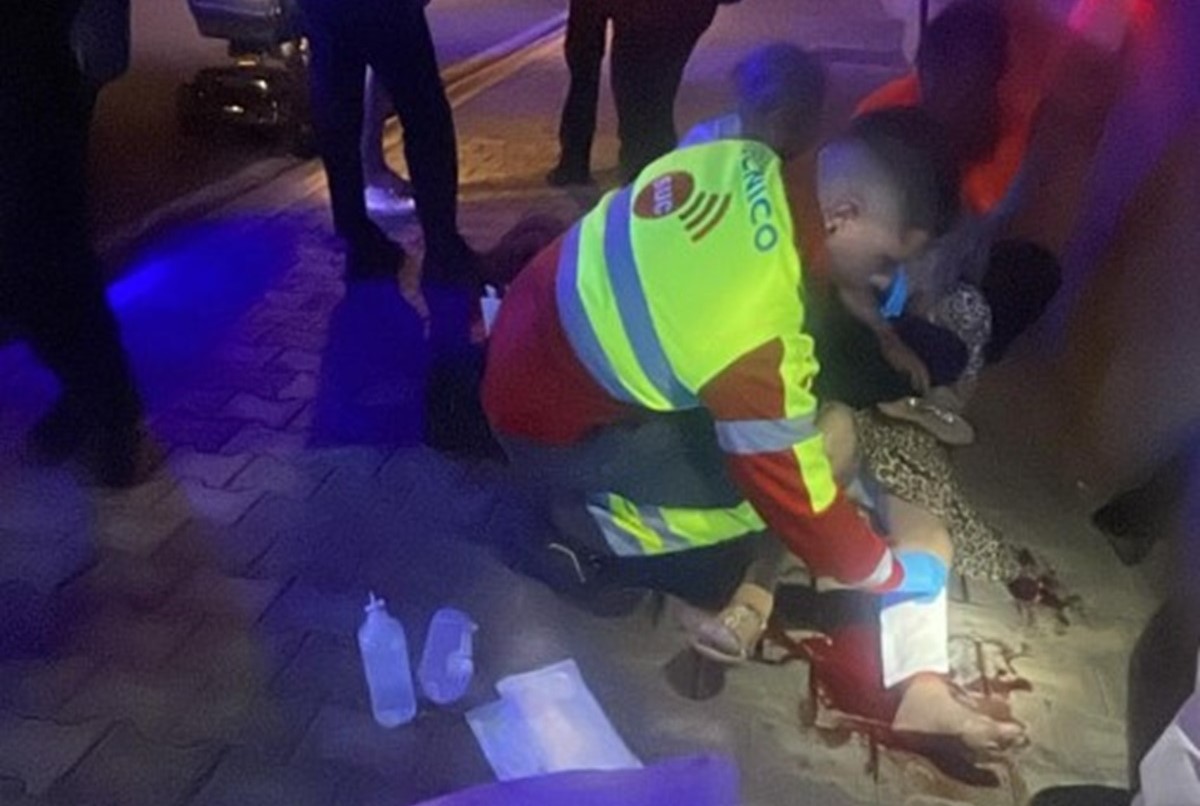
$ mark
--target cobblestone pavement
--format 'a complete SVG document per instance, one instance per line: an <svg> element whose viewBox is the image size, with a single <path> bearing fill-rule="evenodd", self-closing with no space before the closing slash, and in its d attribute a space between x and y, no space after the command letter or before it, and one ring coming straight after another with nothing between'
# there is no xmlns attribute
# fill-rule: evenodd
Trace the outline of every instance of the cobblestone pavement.
<svg viewBox="0 0 1200 806"><path fill-rule="evenodd" d="M169 450L167 468L146 486L118 495L88 490L69 470L28 469L12 458L23 432L52 398L54 385L19 346L0 351L0 670L0 804L289 804L405 804L491 778L461 713L492 698L492 684L502 676L572 656L634 752L648 760L709 748L731 752L740 763L747 803L1015 804L1047 784L1123 780L1124 667L1135 635L1153 603L1151 578L1121 569L1067 494L1045 483L1036 446L1009 438L1012 406L1002 376L985 388L981 443L960 456L965 480L984 512L1015 542L1031 547L1082 603L1064 626L1051 613L1019 610L1002 586L956 581L952 618L956 673L965 685L1009 680L1011 708L1030 727L1032 746L996 771L995 787L957 785L915 755L874 747L861 733L821 729L803 665L753 664L728 676L719 696L700 702L677 695L666 674L684 643L674 604L608 620L585 615L497 563L484 544L521 526L496 464L450 459L421 445L422 385L429 358L412 312L387 283L345 289L328 230L321 174L314 165L147 247L113 293L150 406L153 429ZM589 200L541 190L538 179L555 159L553 111L565 81L555 53L543 52L513 77L458 109L464 159L464 226L471 241L487 245L530 208L572 215ZM424 709L412 726L384 732L371 721L353 637L368 590L386 597L418 647L431 611L452 603L480 622L477 679L462 706ZM736 7L743 24L718 26L693 72L681 106L693 119L720 107L724 72L748 42L787 24L832 59L839 110L859 91L893 74L899 32L869 0L842 3L836 17L821 2L762 2ZM614 142L604 136L599 164L613 164ZM414 226L401 222L396 232L417 249Z"/></svg>

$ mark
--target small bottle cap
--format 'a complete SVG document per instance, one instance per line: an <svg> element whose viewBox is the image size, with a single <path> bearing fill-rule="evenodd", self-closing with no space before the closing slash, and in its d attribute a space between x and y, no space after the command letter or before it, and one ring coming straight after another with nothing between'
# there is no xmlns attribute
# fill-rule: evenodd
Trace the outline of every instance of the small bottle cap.
<svg viewBox="0 0 1200 806"><path fill-rule="evenodd" d="M385 600L380 598L376 597L374 593L370 591L368 604L364 607L364 611L369 613L383 610L386 604Z"/></svg>

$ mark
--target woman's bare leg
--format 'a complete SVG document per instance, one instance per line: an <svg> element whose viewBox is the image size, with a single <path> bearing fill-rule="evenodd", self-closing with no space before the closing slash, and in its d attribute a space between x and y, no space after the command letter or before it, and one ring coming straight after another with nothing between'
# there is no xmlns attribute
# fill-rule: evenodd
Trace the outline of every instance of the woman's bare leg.
<svg viewBox="0 0 1200 806"><path fill-rule="evenodd" d="M895 730L955 736L974 749L987 752L999 752L1020 743L1024 737L1024 728L1016 723L996 721L981 713L957 694L940 668L947 647L930 647L930 669L916 671L896 685L903 687L903 694L893 725ZM949 534L943 523L928 511L889 494L885 498L883 506L894 550L918 550L935 554L949 566L954 555ZM908 608L907 618L920 620L929 618L946 619L944 591L939 606L933 601L926 607ZM881 618L885 631L890 626L887 603ZM911 630L934 636L945 625L931 625L935 628L929 631ZM883 635L885 645L889 636ZM912 635L905 637L912 643Z"/></svg>

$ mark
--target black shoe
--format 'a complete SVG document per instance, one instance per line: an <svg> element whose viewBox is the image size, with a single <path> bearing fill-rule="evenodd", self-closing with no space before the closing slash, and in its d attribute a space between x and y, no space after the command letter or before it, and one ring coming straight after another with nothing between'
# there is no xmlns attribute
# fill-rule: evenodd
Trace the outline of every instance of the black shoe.
<svg viewBox="0 0 1200 806"><path fill-rule="evenodd" d="M547 184L554 187L579 186L588 186L596 183L587 168L573 168L560 164L546 175Z"/></svg>

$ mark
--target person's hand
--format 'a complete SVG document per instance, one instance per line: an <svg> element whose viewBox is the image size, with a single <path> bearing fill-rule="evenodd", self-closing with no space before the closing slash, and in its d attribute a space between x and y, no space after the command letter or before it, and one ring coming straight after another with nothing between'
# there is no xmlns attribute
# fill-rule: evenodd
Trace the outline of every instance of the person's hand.
<svg viewBox="0 0 1200 806"><path fill-rule="evenodd" d="M922 359L892 331L882 331L879 336L882 354L890 366L907 377L916 391L923 395L928 392L931 385L931 379L929 371Z"/></svg>
<svg viewBox="0 0 1200 806"><path fill-rule="evenodd" d="M905 572L900 585L892 592L903 594L917 594L923 596L935 596L946 587L949 571L945 562L938 556L930 552L918 550L897 550L895 554L896 559Z"/></svg>

